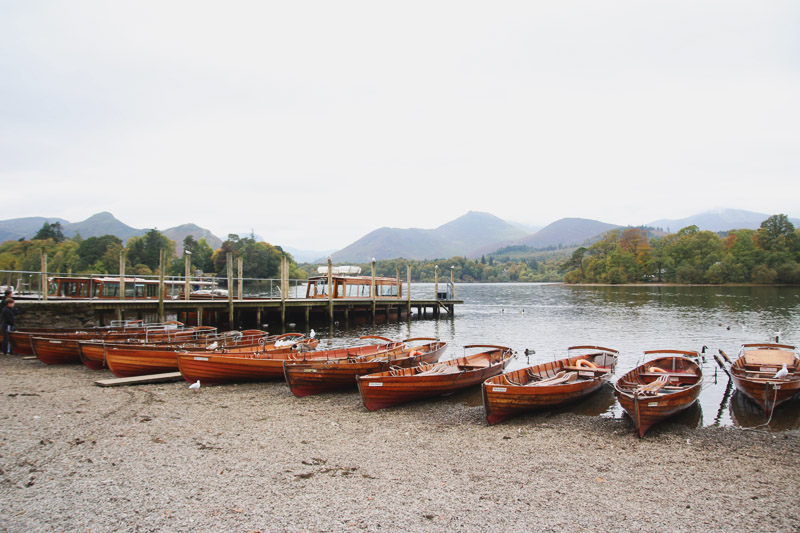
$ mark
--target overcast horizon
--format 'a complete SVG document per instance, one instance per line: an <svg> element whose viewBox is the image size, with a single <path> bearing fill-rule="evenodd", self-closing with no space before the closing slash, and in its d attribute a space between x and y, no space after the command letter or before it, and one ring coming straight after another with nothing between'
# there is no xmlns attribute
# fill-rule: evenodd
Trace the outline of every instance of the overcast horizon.
<svg viewBox="0 0 800 533"><path fill-rule="evenodd" d="M433 229L471 211L487 212L505 220L541 227L564 217L586 218L623 226L684 217L722 208L800 217L800 102L799 4L791 2L561 2L406 2L399 6L368 2L308 3L143 1L132 4L79 0L72 2L19 2L0 5L0 161L5 219L33 216L59 217L76 223L104 210L134 228L167 228L193 222L218 236L251 231L272 243L307 250L337 250L380 227Z"/></svg>

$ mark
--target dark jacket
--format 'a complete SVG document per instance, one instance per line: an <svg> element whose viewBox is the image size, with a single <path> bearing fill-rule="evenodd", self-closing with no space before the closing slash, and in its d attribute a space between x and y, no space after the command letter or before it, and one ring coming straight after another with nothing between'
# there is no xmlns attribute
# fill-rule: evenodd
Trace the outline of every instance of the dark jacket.
<svg viewBox="0 0 800 533"><path fill-rule="evenodd" d="M10 325L15 327L15 315L14 308L8 306L4 306L2 310L2 324L4 327Z"/></svg>

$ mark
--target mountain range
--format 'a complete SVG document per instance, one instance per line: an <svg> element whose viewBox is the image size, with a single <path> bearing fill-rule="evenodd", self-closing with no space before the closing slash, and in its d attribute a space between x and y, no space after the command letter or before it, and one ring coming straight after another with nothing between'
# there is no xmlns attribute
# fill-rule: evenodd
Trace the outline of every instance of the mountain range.
<svg viewBox="0 0 800 533"><path fill-rule="evenodd" d="M562 218L532 233L518 224L506 221L488 213L470 211L464 215L435 229L401 228L384 227L373 231L339 251L311 251L282 246L300 262L318 262L329 255L335 263L349 262L364 263L374 258L379 260L396 258L417 259L433 259L463 256L474 258L513 246L541 249L585 245L599 238L603 233L622 226L581 218ZM125 224L107 212L100 212L83 221L74 223L59 218L27 217L0 221L0 242L30 238L40 230L44 223L61 223L63 234L70 238L78 234L85 238L109 234L117 236L125 242L131 237L144 235L150 229L136 229ZM735 229L757 229L770 215L738 210L727 209L706 212L681 219L661 219L642 225L671 232L695 224L699 229L717 232ZM177 253L181 255L183 239L191 234L196 240L205 239L212 248L219 248L223 240L196 224L188 223L160 231L176 243ZM800 219L789 218L796 227L800 227Z"/></svg>

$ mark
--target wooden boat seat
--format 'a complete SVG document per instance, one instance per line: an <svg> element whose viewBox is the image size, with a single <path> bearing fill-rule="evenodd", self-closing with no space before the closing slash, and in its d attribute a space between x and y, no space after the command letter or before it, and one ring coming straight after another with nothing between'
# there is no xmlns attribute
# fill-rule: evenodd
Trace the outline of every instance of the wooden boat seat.
<svg viewBox="0 0 800 533"><path fill-rule="evenodd" d="M540 381L532 382L528 383L527 386L550 386L570 382L576 381L578 378L578 372L571 372L561 371L554 376L550 378L544 379Z"/></svg>
<svg viewBox="0 0 800 533"><path fill-rule="evenodd" d="M659 378L663 376L667 376L669 378L683 378L681 377L690 378L695 378L698 376L694 373L690 372L671 371L666 372L641 372L639 375L643 377L648 377Z"/></svg>
<svg viewBox="0 0 800 533"><path fill-rule="evenodd" d="M562 367L564 370L585 373L590 372L596 374L603 374L611 372L611 368L604 368L600 367L594 368L585 367L571 366L566 365Z"/></svg>
<svg viewBox="0 0 800 533"><path fill-rule="evenodd" d="M793 352L788 350L766 349L748 351L744 356L744 361L746 365L765 366L777 366L779 369L784 363L788 367L794 365L797 360Z"/></svg>
<svg viewBox="0 0 800 533"><path fill-rule="evenodd" d="M439 364L427 370L422 372L418 373L418 375L424 375L447 374L458 373L462 371L455 365Z"/></svg>

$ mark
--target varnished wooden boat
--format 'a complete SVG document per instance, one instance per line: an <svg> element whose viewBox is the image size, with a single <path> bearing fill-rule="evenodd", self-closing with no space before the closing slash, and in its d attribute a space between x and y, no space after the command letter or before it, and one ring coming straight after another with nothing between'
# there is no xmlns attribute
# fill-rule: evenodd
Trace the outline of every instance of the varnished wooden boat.
<svg viewBox="0 0 800 533"><path fill-rule="evenodd" d="M698 352L675 350L655 350L644 352L646 356L657 356L656 358L635 368L620 378L615 385L615 393L620 404L633 421L640 437L644 436L648 429L653 425L688 408L696 402L702 387L702 371L699 365L689 357L698 358Z"/></svg>
<svg viewBox="0 0 800 533"><path fill-rule="evenodd" d="M105 356L107 368L118 377L129 377L179 371L178 354L188 352L185 348L177 346L170 347L125 345L106 345ZM234 346L211 347L204 352L194 352L203 353L251 354L273 349L291 350L291 346L276 348L274 344L256 344L247 345L242 344ZM312 339L310 342L317 343L316 339Z"/></svg>
<svg viewBox="0 0 800 533"><path fill-rule="evenodd" d="M53 331L48 333L44 332L40 335L29 332L21 332L16 341L24 345L20 340L24 334L28 336L32 354L45 364L81 363L78 341L101 340L108 342L185 342L197 339L215 328L185 328L174 326L157 328L138 328L127 330L99 329Z"/></svg>
<svg viewBox="0 0 800 533"><path fill-rule="evenodd" d="M210 327L197 327L193 338L174 340L159 341L146 343L136 338L122 340L94 339L78 341L78 348L80 361L89 368L95 370L106 368L106 351L109 346L138 347L159 347L167 349L206 350L211 346L223 349L227 347L260 347L272 342L281 337L269 336L267 332L260 330L246 330L239 332L224 332L216 335L216 328ZM299 333L291 335L303 336Z"/></svg>
<svg viewBox="0 0 800 533"><path fill-rule="evenodd" d="M126 321L108 326L102 326L83 328L23 328L10 332L9 340L13 351L21 355L35 355L30 342L32 336L47 338L78 338L85 339L116 335L124 337L129 336L146 335L150 332L154 333L160 330L178 331L183 329L183 324L176 321L160 324L145 323L137 319L137 321Z"/></svg>
<svg viewBox="0 0 800 533"><path fill-rule="evenodd" d="M264 381L284 378L284 362L333 361L343 359L352 359L384 353L389 351L402 349L405 343L380 337L369 336L361 339L366 340L378 340L382 342L328 350L310 351L300 351L296 349L272 350L249 354L235 353L178 353L179 370L186 381L194 383L199 380L203 386L231 382Z"/></svg>
<svg viewBox="0 0 800 533"><path fill-rule="evenodd" d="M754 343L741 346L737 359L731 364L730 373L735 386L742 393L753 401L769 416L776 407L789 400L800 392L800 361L797 356L796 347L789 345L770 343ZM785 364L786 369L785 376L781 370Z"/></svg>
<svg viewBox="0 0 800 533"><path fill-rule="evenodd" d="M528 411L562 405L579 400L597 391L609 380L615 369L618 358L618 351L597 346L574 346L567 349L569 357L519 369L488 379L482 385L483 402L488 424L494 424L516 414Z"/></svg>
<svg viewBox="0 0 800 533"><path fill-rule="evenodd" d="M407 339L407 342L426 340L431 342L416 346L403 345L395 349L378 354L330 361L307 361L303 362L289 361L284 362L284 376L294 396L302 397L322 392L357 387L356 376L386 371L393 367L402 368L414 366L425 363L433 363L439 360L446 348L446 342L428 338Z"/></svg>
<svg viewBox="0 0 800 533"><path fill-rule="evenodd" d="M458 358L406 368L391 368L386 371L356 377L363 404L368 410L373 411L410 401L450 394L469 387L481 384L486 379L501 373L510 361L514 354L513 350L506 347L491 345L466 345L464 350L479 348L485 351Z"/></svg>

